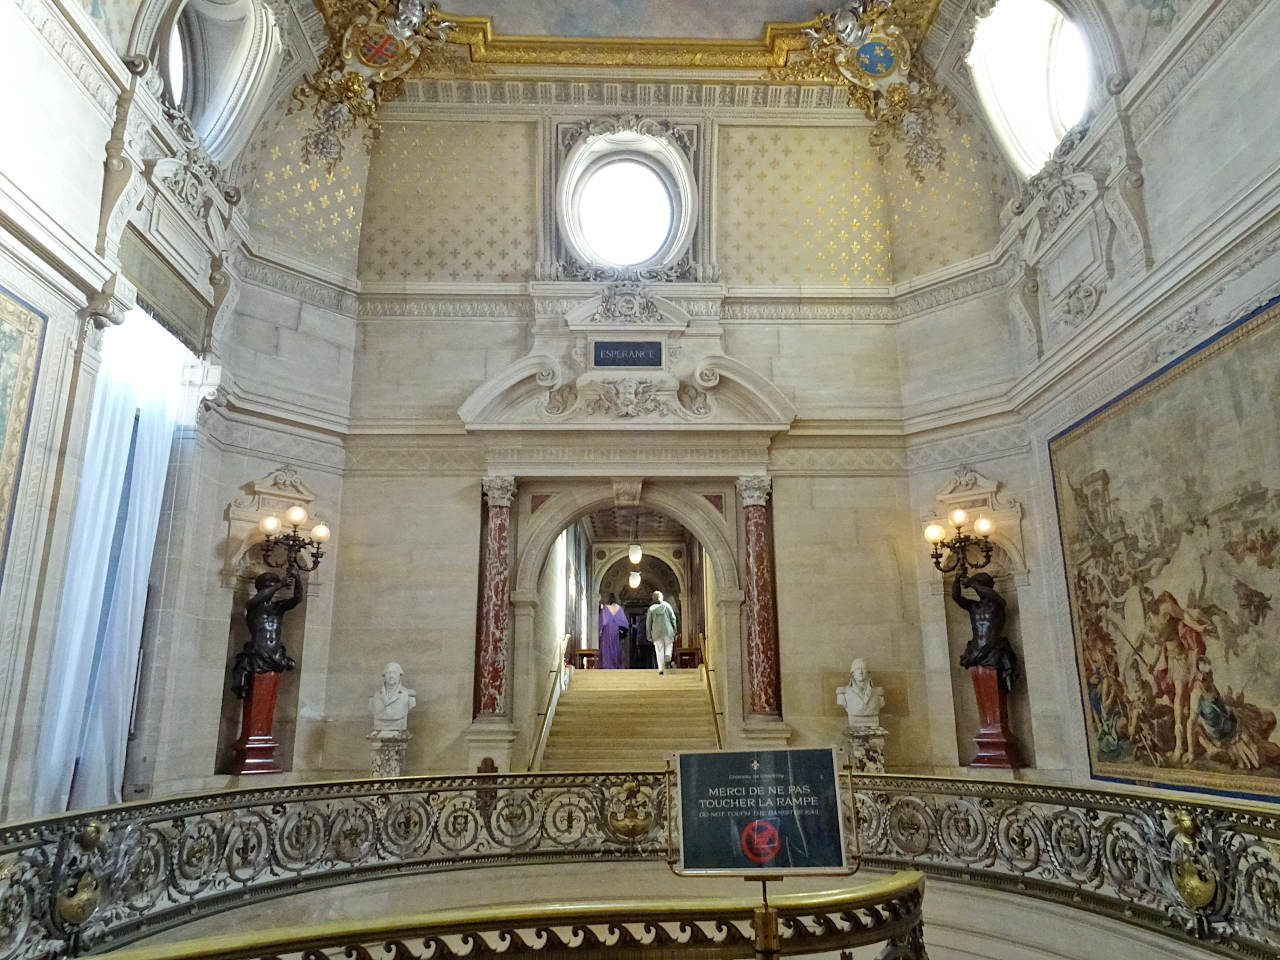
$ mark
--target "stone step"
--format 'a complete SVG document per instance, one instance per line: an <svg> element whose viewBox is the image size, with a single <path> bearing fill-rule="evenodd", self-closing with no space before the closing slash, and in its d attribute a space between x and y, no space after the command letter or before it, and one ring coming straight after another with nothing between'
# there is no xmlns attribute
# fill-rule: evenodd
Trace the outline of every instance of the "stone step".
<svg viewBox="0 0 1280 960"><path fill-rule="evenodd" d="M639 756L660 756L683 751L716 750L713 736L685 741L666 741L645 745L633 744L624 748L606 744L575 744L561 743L546 751L546 757L569 756L589 758L597 758Z"/></svg>
<svg viewBox="0 0 1280 960"><path fill-rule="evenodd" d="M555 747L572 745L576 749L581 746L593 746L598 742L602 748L625 749L651 749L657 737L635 734L621 737L612 731L581 731L575 730L558 733ZM676 733L668 732L659 739L663 745L677 745L700 744L708 740L714 741L714 729L709 725L704 729L687 731L683 730Z"/></svg>
<svg viewBox="0 0 1280 960"><path fill-rule="evenodd" d="M669 672L662 675L644 673L618 680L611 679L605 680L577 677L570 681L570 688L609 689L699 688L705 685L699 674L686 674L681 677Z"/></svg>
<svg viewBox="0 0 1280 960"><path fill-rule="evenodd" d="M603 670L599 669L577 670L573 672L573 682L610 683L625 683L639 679L668 680L700 678L702 670L694 668L680 668L670 667L660 674L653 668L614 670Z"/></svg>
<svg viewBox="0 0 1280 960"><path fill-rule="evenodd" d="M663 710L658 706L643 710L600 710L568 709L562 713L557 709L555 720L564 723L606 723L613 722L634 725L652 722L659 724L680 726L703 721L711 722L710 710L706 708L680 711L670 710Z"/></svg>
<svg viewBox="0 0 1280 960"><path fill-rule="evenodd" d="M641 761L610 761L576 760L572 759L561 762L548 762L544 760L540 770L547 772L562 772L567 773L590 772L653 772L660 773L666 768L665 760L658 758L646 758Z"/></svg>
<svg viewBox="0 0 1280 960"><path fill-rule="evenodd" d="M696 704L707 705L706 694L700 696L696 694L679 696L630 694L614 696L573 696L563 695L558 703L583 709L604 710L629 707L638 708L644 707L655 708L667 707L676 708L684 708Z"/></svg>
<svg viewBox="0 0 1280 960"><path fill-rule="evenodd" d="M667 756L680 752L716 749L715 727L704 676L700 670L668 671L661 675L653 671L620 671L578 670L559 700L540 766L542 770L571 771L663 770Z"/></svg>
<svg viewBox="0 0 1280 960"><path fill-rule="evenodd" d="M562 697L556 709L558 715L562 709L565 715L589 713L593 715L607 713L614 715L656 710L661 710L664 714L677 713L689 713L710 710L705 698L672 699L624 698L596 700Z"/></svg>

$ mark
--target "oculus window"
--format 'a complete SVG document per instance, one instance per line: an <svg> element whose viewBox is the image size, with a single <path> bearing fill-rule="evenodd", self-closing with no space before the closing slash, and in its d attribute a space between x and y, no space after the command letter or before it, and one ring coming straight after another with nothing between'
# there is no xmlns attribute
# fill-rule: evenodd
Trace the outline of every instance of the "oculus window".
<svg viewBox="0 0 1280 960"><path fill-rule="evenodd" d="M166 25L155 37L153 51L170 101L183 110L203 144L215 161L224 161L239 152L265 110L281 58L282 34L264 0L176 0L163 20Z"/></svg>
<svg viewBox="0 0 1280 960"><path fill-rule="evenodd" d="M630 130L624 130L588 138L573 148L567 157L558 182L556 206L561 236L570 254L583 265L607 269L640 269L666 267L676 263L688 251L696 225L697 195L692 169L683 151L666 138Z"/></svg>
<svg viewBox="0 0 1280 960"><path fill-rule="evenodd" d="M578 200L582 236L587 245L602 261L619 266L631 266L646 262L659 251L670 232L672 216L672 202L666 186L652 168L635 160L623 159L598 165L584 180Z"/></svg>
<svg viewBox="0 0 1280 960"><path fill-rule="evenodd" d="M1080 122L1087 112L1094 86L1094 71L1089 46L1082 32L1047 0L1001 0L989 15L978 22L968 61L981 102L1005 151L1022 177L1029 177L1041 169L1065 134Z"/></svg>
<svg viewBox="0 0 1280 960"><path fill-rule="evenodd" d="M168 85L173 102L177 105L182 106L184 101L186 59L183 47L183 40L182 29L179 23L175 22L170 30L167 49L166 69Z"/></svg>

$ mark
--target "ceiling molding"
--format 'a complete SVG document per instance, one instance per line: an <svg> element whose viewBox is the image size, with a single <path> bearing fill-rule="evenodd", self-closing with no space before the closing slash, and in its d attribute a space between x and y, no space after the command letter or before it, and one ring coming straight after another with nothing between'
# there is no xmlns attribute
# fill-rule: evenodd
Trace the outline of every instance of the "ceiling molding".
<svg viewBox="0 0 1280 960"><path fill-rule="evenodd" d="M808 47L808 39L801 31L816 24L816 20L792 23L766 23L762 37L752 40L728 39L534 36L505 36L494 32L492 17L468 17L442 14L456 25L449 42L465 46L472 64L515 66L536 66L647 67L685 69L766 69L785 65L791 52Z"/></svg>

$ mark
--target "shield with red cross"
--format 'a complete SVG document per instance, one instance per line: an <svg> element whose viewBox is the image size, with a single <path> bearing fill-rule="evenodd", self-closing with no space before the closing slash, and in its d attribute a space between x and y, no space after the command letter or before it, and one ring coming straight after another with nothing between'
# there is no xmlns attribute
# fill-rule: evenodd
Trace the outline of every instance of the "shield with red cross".
<svg viewBox="0 0 1280 960"><path fill-rule="evenodd" d="M356 49L357 55L361 62L370 67L383 67L399 57L404 50L404 45L399 39L382 30L372 30L362 36Z"/></svg>

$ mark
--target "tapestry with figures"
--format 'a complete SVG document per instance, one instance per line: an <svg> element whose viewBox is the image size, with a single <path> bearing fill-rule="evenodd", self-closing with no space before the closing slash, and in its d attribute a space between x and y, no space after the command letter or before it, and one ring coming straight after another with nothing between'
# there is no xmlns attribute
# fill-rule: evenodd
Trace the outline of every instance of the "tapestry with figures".
<svg viewBox="0 0 1280 960"><path fill-rule="evenodd" d="M1280 307L1274 304L1234 325L1144 383L1051 440L1050 447L1077 658L1094 775L1270 796L1280 795L1280 615L1271 608L1280 595Z"/></svg>
<svg viewBox="0 0 1280 960"><path fill-rule="evenodd" d="M17 481L26 435L39 351L44 327L44 318L0 287L0 570L3 569Z"/></svg>

